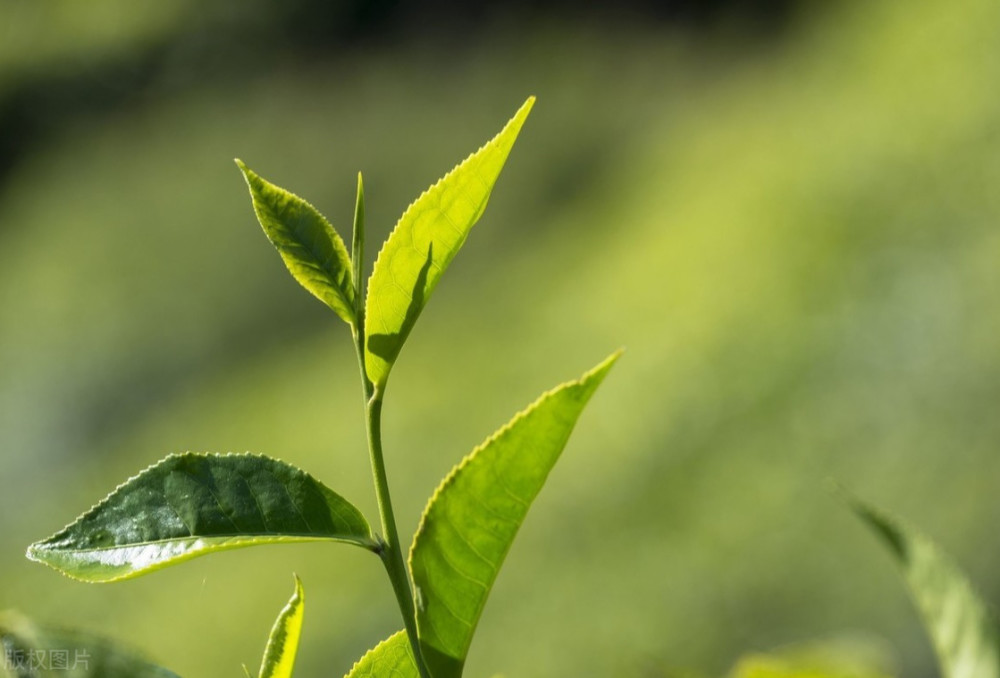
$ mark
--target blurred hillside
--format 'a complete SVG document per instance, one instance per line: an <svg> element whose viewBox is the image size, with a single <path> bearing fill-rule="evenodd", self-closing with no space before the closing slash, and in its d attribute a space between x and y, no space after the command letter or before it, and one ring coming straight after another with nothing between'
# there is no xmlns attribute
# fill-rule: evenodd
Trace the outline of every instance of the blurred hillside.
<svg viewBox="0 0 1000 678"><path fill-rule="evenodd" d="M428 493L456 460L545 388L576 375L622 344L628 353L596 397L519 537L484 615L468 675L610 676L722 675L744 654L815 640L891 647L897 676L937 676L926 640L887 556L822 486L830 475L924 528L960 561L989 600L1000 600L995 479L1000 477L1000 344L1000 199L999 5L983 0L844 3L837 5L711 3L711 12L653 13L640 1L619 16L571 11L566 3L514 4L447 21L459 3L439 2L422 21L392 3L368 18L349 2L319 14L310 3L157 3L0 2L0 473L5 480L0 499L0 608L102 631L143 648L183 676L238 675L240 662L253 664L296 570L310 596L299 672L339 677L365 649L399 627L390 591L369 555L317 544L226 553L123 584L85 587L24 560L23 546L54 531L130 475L173 451L253 451L302 465L375 516L351 346L341 324L292 282L256 225L234 157L313 202L347 235L357 170L364 171L372 244L380 241L412 198L500 128L529 93L539 98L490 204L399 358L386 404L386 451L402 532L411 534Z"/></svg>

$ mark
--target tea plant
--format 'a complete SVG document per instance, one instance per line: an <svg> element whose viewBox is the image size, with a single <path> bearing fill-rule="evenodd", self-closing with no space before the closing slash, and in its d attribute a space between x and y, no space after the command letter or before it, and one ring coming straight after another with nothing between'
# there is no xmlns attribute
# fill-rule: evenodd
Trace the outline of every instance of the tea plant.
<svg viewBox="0 0 1000 678"><path fill-rule="evenodd" d="M311 475L283 461L255 454L175 454L142 471L57 534L30 546L26 555L71 577L88 582L111 582L135 577L209 553L262 544L316 541L343 542L369 551L382 561L398 604L404 628L368 652L348 675L447 678L461 677L473 635L492 585L527 511L559 457L582 410L619 355L614 354L576 380L550 390L479 446L449 473L429 501L409 551L408 567L396 524L382 447L381 416L389 375L412 328L447 267L482 214L502 168L534 101L530 97L499 134L437 182L407 208L379 252L365 291L363 284L365 240L365 197L359 174L351 253L329 222L309 203L267 181L236 160L249 187L256 216L293 277L349 326L359 362L371 465L382 530L376 534L360 510ZM297 580L295 594L276 622L260 672L261 678L291 677L303 611L303 593Z"/></svg>
<svg viewBox="0 0 1000 678"><path fill-rule="evenodd" d="M283 461L255 454L175 454L137 474L60 532L29 547L27 556L86 582L112 582L138 576L202 555L252 545L318 541L342 542L368 550L382 561L399 608L404 628L369 651L350 671L347 678L460 678L476 627L493 583L527 511L559 457L585 405L617 359L617 352L580 377L547 392L474 450L449 473L429 501L405 560L393 510L381 439L381 416L388 378L406 340L443 273L482 214L507 157L534 102L530 97L498 135L432 186L407 208L381 249L364 289L365 197L360 174L350 250L328 221L309 203L267 181L236 160L247 183L258 220L294 278L349 326L359 365L370 459L381 528L378 534L353 504L307 473ZM854 498L847 498L854 511L881 537L897 559L932 640L946 678L1000 678L1000 632L996 619L956 567L925 537ZM39 626L16 614L0 613L0 642L6 657L40 657L58 647L82 647L94 664L67 676L177 678L172 673L91 634ZM304 616L304 591L296 576L295 591L273 626L258 674L260 678L291 678ZM741 678L833 678L877 674L854 668L806 668L787 657L751 656L736 666L732 675ZM35 676L34 669L4 664L0 675Z"/></svg>

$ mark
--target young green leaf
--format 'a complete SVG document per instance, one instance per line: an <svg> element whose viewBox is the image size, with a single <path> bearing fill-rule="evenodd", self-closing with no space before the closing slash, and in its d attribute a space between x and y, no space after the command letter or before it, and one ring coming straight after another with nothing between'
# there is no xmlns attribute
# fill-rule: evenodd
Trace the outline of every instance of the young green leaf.
<svg viewBox="0 0 1000 678"><path fill-rule="evenodd" d="M286 463L260 455L173 454L125 482L103 500L56 535L28 547L28 558L48 565L73 578L93 582L109 582L133 577L208 553L250 545L328 540L347 542L372 550L376 548L369 524L357 508L306 473Z"/></svg>
<svg viewBox="0 0 1000 678"><path fill-rule="evenodd" d="M896 559L930 636L945 678L1000 678L1000 630L995 619L956 565L927 537L858 501L851 499L852 508L881 539Z"/></svg>
<svg viewBox="0 0 1000 678"><path fill-rule="evenodd" d="M351 257L353 273L353 279L352 284L355 291L355 313L359 318L363 311L363 301L361 297L363 288L362 276L364 263L365 241L365 201L362 175L359 171L358 176L356 204L352 232L352 238Z"/></svg>
<svg viewBox="0 0 1000 678"><path fill-rule="evenodd" d="M304 593L301 582L296 575L295 580L295 591L288 603L281 611L271 631L259 673L259 678L292 678L296 655L302 627L304 611Z"/></svg>
<svg viewBox="0 0 1000 678"><path fill-rule="evenodd" d="M414 660L412 650L405 631L399 631L366 653L354 666L345 678L419 678L419 673Z"/></svg>
<svg viewBox="0 0 1000 678"><path fill-rule="evenodd" d="M58 675L70 678L179 678L176 674L150 662L131 649L97 635L65 628L51 627L37 624L14 612L0 612L0 676L25 677Z"/></svg>
<svg viewBox="0 0 1000 678"><path fill-rule="evenodd" d="M354 327L357 323L355 293L351 261L343 240L330 224L312 205L295 195L263 179L237 159L236 163L243 173L250 190L254 210L266 235L278 251L292 276L307 290L327 305L346 322Z"/></svg>
<svg viewBox="0 0 1000 678"><path fill-rule="evenodd" d="M366 330L365 361L368 377L377 388L384 387L392 366L405 340L443 273L464 242L470 230L484 211L492 189L534 101L532 96L522 106L499 134L423 193L403 214L377 257L369 282L366 303Z"/></svg>
<svg viewBox="0 0 1000 678"><path fill-rule="evenodd" d="M548 392L472 452L448 476L431 499L421 521L410 554L410 565L416 591L417 627L423 657L435 678L456 678L461 675L474 630L501 565L530 506L559 457L582 410L617 358L618 352L578 379Z"/></svg>

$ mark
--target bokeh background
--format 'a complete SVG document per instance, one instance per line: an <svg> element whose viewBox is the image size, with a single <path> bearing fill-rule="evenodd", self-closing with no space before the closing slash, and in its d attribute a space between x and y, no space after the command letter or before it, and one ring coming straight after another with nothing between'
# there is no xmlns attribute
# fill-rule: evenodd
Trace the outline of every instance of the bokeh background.
<svg viewBox="0 0 1000 678"><path fill-rule="evenodd" d="M309 597L299 676L341 676L365 650L400 626L384 573L367 552L307 544L229 552L113 586L81 585L23 559L24 546L55 531L127 477L173 451L250 451L272 454L306 468L375 516L354 358L344 325L292 282L256 224L233 156L313 202L348 237L357 170L365 172L371 244L382 240L411 199L499 129L529 93L539 98L485 214L430 303L395 368L385 412L387 455L402 533L411 534L426 498L452 464L539 392L584 370L621 345L628 351L593 402L518 538L486 609L468 664L469 676L722 676L745 654L815 643L877 658L887 673L917 678L937 675L930 648L888 556L823 485L831 477L923 528L959 561L989 601L999 600L1000 442L1000 5L990 0L629 2L613 7L541 0L494 3L364 1L0 0L0 607L118 637L185 676L239 676L241 661L256 667L271 622L300 574Z"/></svg>

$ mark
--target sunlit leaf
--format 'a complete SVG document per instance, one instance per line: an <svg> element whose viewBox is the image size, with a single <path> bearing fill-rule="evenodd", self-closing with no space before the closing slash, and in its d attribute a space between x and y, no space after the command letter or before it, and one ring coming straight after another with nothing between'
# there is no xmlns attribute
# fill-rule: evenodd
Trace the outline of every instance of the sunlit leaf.
<svg viewBox="0 0 1000 678"><path fill-rule="evenodd" d="M436 678L460 677L476 625L498 572L530 506L559 457L586 403L617 359L617 353L580 378L548 392L472 452L445 479L429 503L419 527L410 553L410 565L416 590L417 624L423 657Z"/></svg>
<svg viewBox="0 0 1000 678"><path fill-rule="evenodd" d="M95 634L37 624L14 612L0 612L0 676L15 678L34 678L38 676L70 678L179 678L175 674L148 661L135 651Z"/></svg>
<svg viewBox="0 0 1000 678"><path fill-rule="evenodd" d="M498 135L432 186L406 209L379 254L369 281L366 303L366 336L365 359L368 376L377 387L384 386L391 368L405 340L443 273L464 242L470 230L484 211L494 185L534 101L533 97L528 99Z"/></svg>
<svg viewBox="0 0 1000 678"><path fill-rule="evenodd" d="M412 650L405 631L399 631L365 654L354 666L345 678L419 678L419 673L414 660Z"/></svg>
<svg viewBox="0 0 1000 678"><path fill-rule="evenodd" d="M292 276L307 290L323 302L352 326L356 324L355 293L351 260L343 240L326 219L310 204L301 198L265 180L248 168L241 160L236 161L249 187L255 212L266 235L278 251Z"/></svg>
<svg viewBox="0 0 1000 678"><path fill-rule="evenodd" d="M296 575L295 580L295 592L287 604L280 613L271 631L259 674L259 678L292 678L295 661L303 622L304 608L304 593L301 582Z"/></svg>
<svg viewBox="0 0 1000 678"><path fill-rule="evenodd" d="M358 509L305 472L283 462L259 455L224 455L188 453L172 455L125 482L101 502L54 536L28 547L28 558L47 564L73 578L99 583L129 578L208 553L251 545L326 540L349 542L370 549L375 548L369 525Z"/></svg>
<svg viewBox="0 0 1000 678"><path fill-rule="evenodd" d="M931 540L913 529L856 500L850 499L853 509L878 535L896 559L930 636L945 678L1000 678L1000 630L995 619L959 569Z"/></svg>

